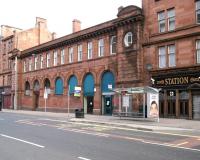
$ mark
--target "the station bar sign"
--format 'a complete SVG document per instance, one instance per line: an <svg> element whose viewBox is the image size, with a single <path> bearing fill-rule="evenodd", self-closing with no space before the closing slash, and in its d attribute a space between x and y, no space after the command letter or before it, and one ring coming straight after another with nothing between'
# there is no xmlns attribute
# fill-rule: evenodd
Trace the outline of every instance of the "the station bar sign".
<svg viewBox="0 0 200 160"><path fill-rule="evenodd" d="M187 76L182 76L170 77L164 76L166 77L157 77L153 78L155 79L155 84L153 85L166 87L173 86L186 86L191 84L198 83L200 84L200 75L198 76L194 75L196 76L192 76L191 75Z"/></svg>

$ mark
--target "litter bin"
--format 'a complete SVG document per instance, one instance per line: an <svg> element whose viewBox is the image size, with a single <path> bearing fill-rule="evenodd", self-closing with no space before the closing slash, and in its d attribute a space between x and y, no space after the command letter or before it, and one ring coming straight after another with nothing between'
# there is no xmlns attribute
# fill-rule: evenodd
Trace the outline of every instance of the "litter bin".
<svg viewBox="0 0 200 160"><path fill-rule="evenodd" d="M75 109L75 118L84 118L84 110L82 109Z"/></svg>

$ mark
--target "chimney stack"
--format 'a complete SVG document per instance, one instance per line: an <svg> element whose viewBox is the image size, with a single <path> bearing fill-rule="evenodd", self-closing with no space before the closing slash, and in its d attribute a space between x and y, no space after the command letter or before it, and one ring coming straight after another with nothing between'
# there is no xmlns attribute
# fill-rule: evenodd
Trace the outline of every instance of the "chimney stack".
<svg viewBox="0 0 200 160"><path fill-rule="evenodd" d="M36 18L36 25L35 26L39 28L41 27L42 28L47 28L47 20L43 18L37 17Z"/></svg>
<svg viewBox="0 0 200 160"><path fill-rule="evenodd" d="M73 29L73 33L77 32L81 30L81 21L80 21L76 19L74 19L73 22L73 27L72 25Z"/></svg>
<svg viewBox="0 0 200 160"><path fill-rule="evenodd" d="M54 31L52 34L52 40L56 39L56 33Z"/></svg>

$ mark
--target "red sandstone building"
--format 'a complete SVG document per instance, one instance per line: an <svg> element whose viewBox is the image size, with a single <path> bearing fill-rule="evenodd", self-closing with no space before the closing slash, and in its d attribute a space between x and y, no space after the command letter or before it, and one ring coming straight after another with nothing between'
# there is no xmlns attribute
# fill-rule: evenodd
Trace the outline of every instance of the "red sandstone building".
<svg viewBox="0 0 200 160"><path fill-rule="evenodd" d="M119 106L119 102L110 88L124 88L150 85L161 89L160 94L160 117L170 117L194 119L200 119L200 51L200 0L194 0L190 1L186 0L178 1L180 0L143 0L142 9L134 6L129 6L125 8L120 8L116 19L100 24L84 30L80 30L80 21L74 20L74 33L60 38L20 52L13 52L13 57L18 63L17 72L13 70L12 78L17 79L18 83L15 92L18 96L17 100L19 109L44 110L44 99L43 97L45 86L49 94L47 102L47 110L58 111L66 111L69 104L71 112L76 108L84 108L84 113L107 114L111 114L115 107ZM138 111L141 104L141 97L133 96L133 111ZM81 97L73 97L75 85L81 88ZM70 105L68 102L70 98Z"/></svg>
<svg viewBox="0 0 200 160"><path fill-rule="evenodd" d="M36 23L35 27L27 30L23 30L18 28L5 25L1 26L0 48L0 106L2 106L5 108L14 108L14 95L15 94L11 95L12 90L14 90L14 88L16 80L12 78L12 69L11 60L9 59L12 55L12 52L17 50L22 51L28 48L39 45L40 44L51 40L54 38L55 34L50 33L47 28L47 20L42 18L37 17L36 19Z"/></svg>
<svg viewBox="0 0 200 160"><path fill-rule="evenodd" d="M200 1L198 0L143 0L143 12L145 17L144 34L144 40L143 47L145 64L154 82L153 86L162 89L160 93L160 115L163 117L174 117L179 118L200 119L200 25L199 27L200 19Z"/></svg>
<svg viewBox="0 0 200 160"><path fill-rule="evenodd" d="M118 102L111 89L118 87L123 88L140 86L144 86L143 77L143 69L142 40L142 27L144 19L141 9L135 6L120 7L116 19L82 30L80 30L80 21L74 19L73 24L74 32L71 34L20 52L13 52L12 58L17 60L17 72L13 69L13 79L15 79L17 74L18 85L16 89L17 99L19 109L44 110L44 94L45 86L48 93L47 106L47 111L66 111L69 101L70 111L73 111L77 108L83 108L85 113L96 114L111 114ZM75 97L74 92L75 86L81 87L81 93L80 97ZM141 101L137 100L137 105L132 109L137 110L140 102Z"/></svg>

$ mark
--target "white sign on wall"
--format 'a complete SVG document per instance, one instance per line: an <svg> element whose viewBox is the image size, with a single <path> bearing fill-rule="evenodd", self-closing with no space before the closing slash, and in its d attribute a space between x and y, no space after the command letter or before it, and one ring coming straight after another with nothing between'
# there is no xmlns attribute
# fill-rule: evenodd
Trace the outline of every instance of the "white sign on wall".
<svg viewBox="0 0 200 160"><path fill-rule="evenodd" d="M112 89L112 84L108 84L108 89Z"/></svg>

